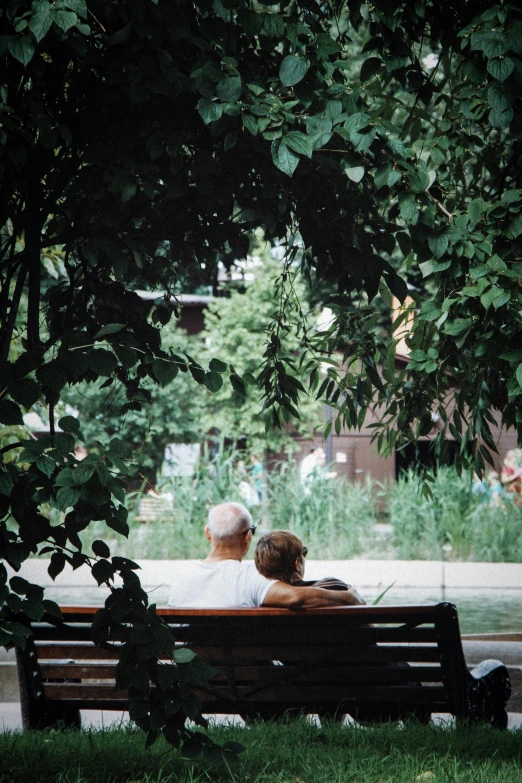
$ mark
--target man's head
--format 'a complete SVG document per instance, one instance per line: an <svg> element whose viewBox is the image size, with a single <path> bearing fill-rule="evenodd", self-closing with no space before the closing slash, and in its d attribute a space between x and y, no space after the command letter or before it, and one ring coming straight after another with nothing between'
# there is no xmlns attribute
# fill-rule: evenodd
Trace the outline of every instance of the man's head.
<svg viewBox="0 0 522 783"><path fill-rule="evenodd" d="M307 548L303 546L301 539L289 531L277 530L264 535L257 544L254 557L257 570L265 577L282 581L291 584L296 579L302 578L304 574L304 558L307 552Z"/></svg>
<svg viewBox="0 0 522 783"><path fill-rule="evenodd" d="M205 528L205 535L211 543L213 553L225 552L241 560L248 550L255 527L250 512L240 503L224 503L211 508L208 517L208 522Z"/></svg>

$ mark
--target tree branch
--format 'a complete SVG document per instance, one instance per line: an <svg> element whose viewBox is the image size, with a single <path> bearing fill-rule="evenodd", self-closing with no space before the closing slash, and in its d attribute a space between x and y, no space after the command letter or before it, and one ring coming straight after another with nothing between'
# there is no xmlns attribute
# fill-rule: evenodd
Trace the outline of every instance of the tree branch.
<svg viewBox="0 0 522 783"><path fill-rule="evenodd" d="M14 328L27 273L27 266L22 266L19 272L13 297L10 304L9 315L6 319L5 323L0 332L0 360L6 361L8 358L11 341Z"/></svg>

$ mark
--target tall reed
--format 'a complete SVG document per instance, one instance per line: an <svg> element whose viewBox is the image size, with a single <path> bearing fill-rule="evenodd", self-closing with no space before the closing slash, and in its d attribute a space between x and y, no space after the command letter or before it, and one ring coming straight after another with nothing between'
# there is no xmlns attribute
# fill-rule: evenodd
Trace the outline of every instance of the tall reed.
<svg viewBox="0 0 522 783"><path fill-rule="evenodd" d="M368 477L364 483L351 483L342 478L318 479L308 494L300 481L298 466L291 463L280 463L266 477L262 502L249 508L261 533L278 528L290 529L306 543L313 559L387 558L439 560L443 558L461 560L522 562L522 509L516 507L509 496L505 496L498 507L490 506L479 493L473 493L471 475L459 476L450 468L440 469L429 484L433 496L427 497L422 493L423 483L413 471L385 487ZM87 550L95 538L104 538L115 553L135 559L176 559L204 557L209 549L203 531L209 508L224 501L246 502L240 488L246 474L238 465L237 455L225 454L203 462L194 477L172 479L160 488L165 501L164 509L156 520L139 523L139 498L128 496L131 534L126 540L107 529L103 522L93 523L81 535ZM392 531L378 524L384 510Z"/></svg>
<svg viewBox="0 0 522 783"><path fill-rule="evenodd" d="M416 474L411 471L396 483L389 486L387 505L390 522L393 526L396 557L400 559L445 559L502 562L522 562L522 509L514 504L512 495L505 493L498 499L498 505L491 503L489 497L473 490L472 476L467 472L460 476L451 468L441 468L429 483L433 497L423 495L423 483Z"/></svg>

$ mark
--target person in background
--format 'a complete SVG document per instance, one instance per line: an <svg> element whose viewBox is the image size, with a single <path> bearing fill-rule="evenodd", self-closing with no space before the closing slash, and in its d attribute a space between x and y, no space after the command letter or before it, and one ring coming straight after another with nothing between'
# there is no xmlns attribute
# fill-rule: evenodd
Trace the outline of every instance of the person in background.
<svg viewBox="0 0 522 783"><path fill-rule="evenodd" d="M263 493L264 476L263 475L263 465L255 454L253 452L250 456L250 472L252 485L257 495L259 503L262 501Z"/></svg>
<svg viewBox="0 0 522 783"><path fill-rule="evenodd" d="M310 495L315 481L323 479L331 479L336 477L337 473L326 469L326 455L323 448L315 446L311 448L310 452L302 461L300 467L300 478L306 495Z"/></svg>

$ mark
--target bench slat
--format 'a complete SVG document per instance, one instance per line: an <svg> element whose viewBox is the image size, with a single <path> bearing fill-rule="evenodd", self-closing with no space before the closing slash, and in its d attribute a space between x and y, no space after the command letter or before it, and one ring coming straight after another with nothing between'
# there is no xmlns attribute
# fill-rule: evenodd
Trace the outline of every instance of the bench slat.
<svg viewBox="0 0 522 783"><path fill-rule="evenodd" d="M229 663L234 664L249 661L275 660L285 662L305 662L312 661L319 666L325 663L343 660L364 663L369 661L418 662L437 662L439 658L439 652L437 646L419 646L413 645L391 646L374 646L349 648L345 645L339 646L331 646L322 650L309 650L303 647L293 646L280 646L273 644L265 647L207 647L191 646L192 650L211 665Z"/></svg>
<svg viewBox="0 0 522 783"><path fill-rule="evenodd" d="M110 650L101 649L97 647L92 643L86 643L82 644L78 643L61 642L57 643L49 642L40 642L36 641L36 648L38 652L38 657L42 659L79 660L109 660L118 658L117 653Z"/></svg>
<svg viewBox="0 0 522 783"><path fill-rule="evenodd" d="M277 638L279 644L294 644L305 645L309 648L317 647L323 649L327 645L345 643L353 644L376 643L389 643L405 641L419 643L436 643L438 634L434 627L420 627L412 629L388 627L345 629L330 628L319 630L311 637L309 628L303 627L296 629L277 629ZM268 641L275 630L252 628L245 630L225 626L218 631L194 626L173 628L175 640L188 646L205 644L209 638L234 646L251 645L263 646L272 643ZM63 641L69 643L77 641L91 641L91 626L77 624L69 626L53 627L46 624L33 624L32 628L37 638L42 641Z"/></svg>
<svg viewBox="0 0 522 783"><path fill-rule="evenodd" d="M60 678L91 679L105 679L114 681L115 677L116 661L112 664L102 664L98 663L90 664L81 664L73 663L65 664L47 663L42 661L40 668L43 680Z"/></svg>
<svg viewBox="0 0 522 783"><path fill-rule="evenodd" d="M356 621L368 622L383 621L390 622L433 621L441 615L440 605L367 606L333 607L293 611L285 609L269 607L246 609L184 609L163 607L157 609L157 614L172 622L206 622L221 623L224 618L234 618L239 621L254 617L261 622L274 617L285 618L285 622L305 620L309 616L314 616L314 624L319 618L340 619L344 622ZM101 607L61 606L62 615L68 620L74 618L91 618Z"/></svg>
<svg viewBox="0 0 522 783"><path fill-rule="evenodd" d="M215 663L270 660L291 661L306 661L315 660L319 666L326 661L338 661L342 660L363 662L374 661L435 662L439 660L439 651L436 645L413 645L350 647L346 645L330 646L319 650L287 645L268 644L263 647L246 645L242 647L192 646L191 649L203 659L211 664ZM63 642L59 643L45 642L37 642L38 657L42 659L66 661L71 659L76 660L109 660L118 658L116 652L99 648L90 643L83 644Z"/></svg>
<svg viewBox="0 0 522 783"><path fill-rule="evenodd" d="M299 702L304 703L311 702L318 703L342 702L354 701L375 704L387 702L404 704L412 702L423 704L436 700L443 701L445 697L444 689L436 686L426 688L401 686L358 686L343 688L342 696L336 686L307 686L266 687L251 694L248 688L238 688L234 694L226 687L213 687L211 692L200 688L195 691L205 704L218 699L249 702L253 697L256 703L270 702L275 703ZM51 700L81 699L87 701L107 699L127 701L127 691L115 691L113 686L94 684L57 683L44 685L45 697Z"/></svg>
<svg viewBox="0 0 522 783"><path fill-rule="evenodd" d="M407 669L381 666L381 667L363 665L353 666L336 664L329 667L317 667L303 671L303 667L291 666L237 666L233 668L234 679L237 685L255 682L306 682L339 684L350 683L372 683L378 681L382 684L417 681L428 682L443 682L443 674L439 666L424 666ZM58 664L42 662L41 667L42 680L46 681L56 679L107 680L114 681L116 664ZM230 680L230 667L219 667L212 677L212 684Z"/></svg>

